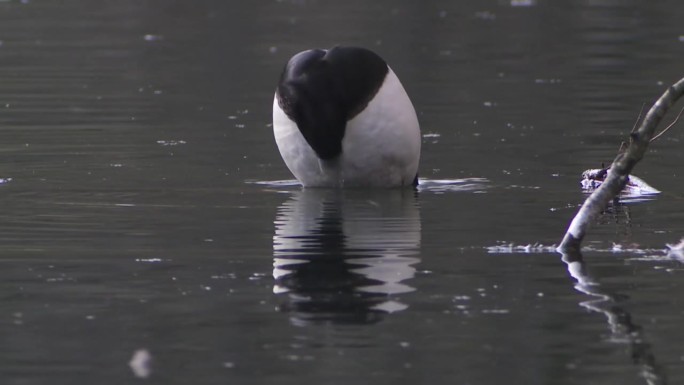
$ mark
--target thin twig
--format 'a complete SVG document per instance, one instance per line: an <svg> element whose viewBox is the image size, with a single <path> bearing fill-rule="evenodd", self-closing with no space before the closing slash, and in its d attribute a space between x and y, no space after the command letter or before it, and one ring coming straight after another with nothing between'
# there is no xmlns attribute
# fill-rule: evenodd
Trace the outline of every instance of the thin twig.
<svg viewBox="0 0 684 385"><path fill-rule="evenodd" d="M635 122L631 131L629 132L633 133L637 128L642 116L644 108L645 108L645 102L643 102L639 114L636 121Z"/></svg>
<svg viewBox="0 0 684 385"><path fill-rule="evenodd" d="M675 125L680 117L684 111L684 107L683 107L673 122L664 129L658 134L652 138L651 138L650 142L652 142L659 138L661 136L673 126Z"/></svg>
<svg viewBox="0 0 684 385"><path fill-rule="evenodd" d="M622 141L620 146L618 150L618 153L622 153L627 146L627 143L624 141Z"/></svg>
<svg viewBox="0 0 684 385"><path fill-rule="evenodd" d="M645 102L643 102L640 111L636 120L630 132L630 133L634 133L637 128L642 116L644 108L645 108ZM618 153L622 153L626 147L627 146L627 142L622 141L620 146L618 150Z"/></svg>

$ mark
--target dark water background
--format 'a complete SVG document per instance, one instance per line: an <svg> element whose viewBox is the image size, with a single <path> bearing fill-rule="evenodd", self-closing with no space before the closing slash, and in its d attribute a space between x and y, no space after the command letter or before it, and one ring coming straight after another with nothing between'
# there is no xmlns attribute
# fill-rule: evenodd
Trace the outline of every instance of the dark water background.
<svg viewBox="0 0 684 385"><path fill-rule="evenodd" d="M635 384L684 382L684 266L662 250L684 236L683 128L676 128L653 146L635 173L663 192L657 199L612 209L600 218L585 241L587 267L600 286L578 286L552 246L527 250L506 245L557 244L584 196L579 188L580 171L611 161L641 110L684 74L684 2L592 0L576 1L513 0L471 1L162 1L8 0L0 1L0 358L0 381L4 384L118 384L144 382L164 384ZM305 191L284 181L291 178L271 138L270 115L274 86L283 64L298 50L340 44L371 47L388 60L413 99L425 135L420 175L428 181L418 192ZM152 356L151 375L141 380L128 365L133 353L142 348Z"/></svg>

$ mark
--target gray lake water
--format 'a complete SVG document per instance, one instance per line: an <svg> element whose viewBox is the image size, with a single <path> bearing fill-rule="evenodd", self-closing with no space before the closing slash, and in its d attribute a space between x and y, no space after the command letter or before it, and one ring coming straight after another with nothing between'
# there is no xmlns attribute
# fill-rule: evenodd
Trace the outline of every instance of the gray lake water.
<svg viewBox="0 0 684 385"><path fill-rule="evenodd" d="M634 173L664 193L652 199L613 207L597 220L585 241L584 263L594 285L576 272L577 264L553 251L585 196L578 185L581 171L612 161L645 104L647 108L668 86L684 76L684 4L680 1L551 0L423 1L168 1L0 0L0 288L0 383L5 384L119 384L145 382L159 384L684 384L684 264L666 255L665 245L684 237L683 128L677 126L653 145ZM366 46L380 53L399 75L418 112L424 138L420 171L423 184L417 191L359 191L301 190L281 160L269 126L273 91L283 65L296 51L337 44Z"/></svg>

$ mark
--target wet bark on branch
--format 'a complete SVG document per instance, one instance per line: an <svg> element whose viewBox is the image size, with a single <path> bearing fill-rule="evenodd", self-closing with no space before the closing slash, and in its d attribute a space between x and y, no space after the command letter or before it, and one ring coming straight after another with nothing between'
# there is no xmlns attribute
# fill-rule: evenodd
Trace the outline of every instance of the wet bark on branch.
<svg viewBox="0 0 684 385"><path fill-rule="evenodd" d="M651 108L638 128L630 134L630 142L626 150L618 155L613 162L604 183L588 197L570 224L558 249L560 252L579 251L583 239L592 221L604 210L608 203L618 196L627 183L629 174L633 168L643 157L651 140L654 136L656 128L669 109L684 93L684 77L665 92L655 103Z"/></svg>

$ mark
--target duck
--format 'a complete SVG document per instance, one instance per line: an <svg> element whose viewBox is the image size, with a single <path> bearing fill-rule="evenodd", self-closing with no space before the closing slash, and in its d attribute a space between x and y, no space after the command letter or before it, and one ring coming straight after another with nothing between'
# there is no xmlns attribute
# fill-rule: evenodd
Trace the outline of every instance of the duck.
<svg viewBox="0 0 684 385"><path fill-rule="evenodd" d="M289 170L304 187L400 187L417 186L421 143L420 127L413 104L396 74L378 54L366 48L345 46L336 46L329 49L312 49L297 53L285 65L276 88L273 104L273 133L281 156Z"/></svg>

